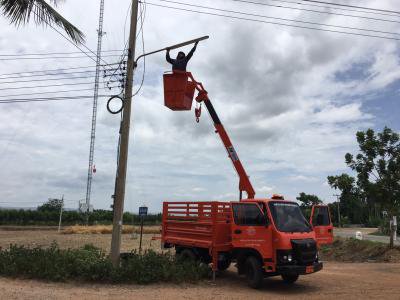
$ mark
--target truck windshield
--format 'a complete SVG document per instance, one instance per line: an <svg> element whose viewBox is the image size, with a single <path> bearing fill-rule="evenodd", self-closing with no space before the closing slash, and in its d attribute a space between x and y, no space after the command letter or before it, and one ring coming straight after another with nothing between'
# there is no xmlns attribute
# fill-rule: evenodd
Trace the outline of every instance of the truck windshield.
<svg viewBox="0 0 400 300"><path fill-rule="evenodd" d="M308 232L312 231L311 227L307 221L304 217L299 207L296 203L280 202L270 202L269 207L276 227L279 231L284 232Z"/></svg>

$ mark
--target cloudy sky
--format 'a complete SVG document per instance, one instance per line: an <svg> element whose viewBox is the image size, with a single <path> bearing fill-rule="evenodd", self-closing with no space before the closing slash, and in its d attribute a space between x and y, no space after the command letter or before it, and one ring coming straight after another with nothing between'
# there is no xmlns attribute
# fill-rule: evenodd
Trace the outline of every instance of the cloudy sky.
<svg viewBox="0 0 400 300"><path fill-rule="evenodd" d="M188 68L198 80L203 82L228 132L260 198L279 193L292 200L301 192L316 194L327 202L333 201L334 191L326 184L326 177L348 171L344 162L344 153L357 151L355 132L369 128L380 130L386 125L396 130L400 130L399 82L400 74L398 41L394 40L348 35L209 15L158 7L150 3L210 12L203 8L196 8L154 0L148 0L144 25L144 45L147 52L200 36L209 35L210 39L200 44ZM152 212L160 212L163 200L236 200L238 196L238 179L206 112L197 125L193 112L174 112L163 106L162 74L170 68L163 53L148 57L143 88L134 99L125 209L131 211L145 203ZM85 197L92 108L91 98L37 103L0 104L0 206L31 207L49 198L65 195L68 207L76 207L78 200ZM23 77L18 76L45 74L23 72L94 66L93 62L51 28L37 27L32 23L17 29L0 17L0 99L26 99L44 96L92 96L93 73ZM333 25L362 28L369 30L355 32L400 38L400 34L390 35L371 31L399 32L400 17L328 9L273 0L259 1L268 4L338 13L337 15L224 0L202 1L201 5L227 10L244 12L254 16L215 11L211 12L267 21L343 31L347 29L255 17L254 14ZM109 208L114 187L119 117L108 113L105 106L107 97L101 97L99 101L95 161L96 168L92 188L92 202L95 208ZM125 43L129 28L125 21L129 5L129 0L105 1L103 50L121 50L103 53L106 63L117 63ZM97 0L68 0L57 9L86 34L86 47L96 50L99 4ZM339 1L382 9L400 10L396 0ZM44 55L42 59L28 59L32 53L63 53L79 51L72 55ZM143 68L140 64L135 76L136 89L142 78ZM102 81L100 95L111 95L119 89L106 90ZM139 38L136 54L142 53L142 42ZM367 18L350 17L345 15L361 15ZM53 91L53 94L34 94ZM66 56L80 56L73 58L59 58ZM392 20L386 22L373 19Z"/></svg>

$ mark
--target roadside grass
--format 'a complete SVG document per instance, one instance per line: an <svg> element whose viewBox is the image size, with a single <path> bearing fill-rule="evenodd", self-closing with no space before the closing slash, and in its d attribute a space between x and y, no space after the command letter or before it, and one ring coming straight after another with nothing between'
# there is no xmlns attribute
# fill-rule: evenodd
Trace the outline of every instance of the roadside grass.
<svg viewBox="0 0 400 300"><path fill-rule="evenodd" d="M347 239L337 237L334 241L332 245L326 245L321 247L320 252L322 259L344 262L383 262L400 263L400 247L396 246L392 249L389 248L387 244L365 240L359 240L352 238Z"/></svg>
<svg viewBox="0 0 400 300"><path fill-rule="evenodd" d="M75 225L73 226L69 226L64 228L60 233L67 234L112 234L112 225L99 225L87 226ZM127 234L136 233L140 234L140 226L123 225L122 233ZM143 226L143 234L160 234L160 226Z"/></svg>
<svg viewBox="0 0 400 300"><path fill-rule="evenodd" d="M8 249L0 249L0 275L5 276L23 278L48 280L49 281L76 281L122 283L128 283L147 284L159 282L170 282L175 283L188 282L193 283L208 277L209 271L208 266L200 265L191 262L176 260L174 256L168 253L157 253L151 250L145 251L141 256L137 252L133 252L121 261L120 267L114 267L109 259L102 250L89 244L79 249L60 249L55 242L50 247L46 248L37 247L33 248L22 246L11 245Z"/></svg>

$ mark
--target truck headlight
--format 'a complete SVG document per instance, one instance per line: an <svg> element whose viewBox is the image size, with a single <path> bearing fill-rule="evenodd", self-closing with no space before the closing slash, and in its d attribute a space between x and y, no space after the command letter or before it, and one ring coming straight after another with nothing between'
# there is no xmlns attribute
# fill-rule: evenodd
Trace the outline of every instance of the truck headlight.
<svg viewBox="0 0 400 300"><path fill-rule="evenodd" d="M288 262L292 262L292 255L290 254L286 255L284 255L283 258L283 260Z"/></svg>

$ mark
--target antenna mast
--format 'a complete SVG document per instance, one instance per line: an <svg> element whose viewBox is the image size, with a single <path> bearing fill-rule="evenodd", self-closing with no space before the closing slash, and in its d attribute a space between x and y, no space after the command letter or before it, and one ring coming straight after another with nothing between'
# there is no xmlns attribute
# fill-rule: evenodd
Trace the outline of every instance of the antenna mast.
<svg viewBox="0 0 400 300"><path fill-rule="evenodd" d="M94 153L95 137L96 129L97 109L99 82L100 64L101 58L102 38L105 33L103 31L103 26L104 4L104 0L100 0L100 5L99 26L97 31L98 35L97 51L96 62L96 66L95 81L94 92L93 109L92 113L91 134L90 139L91 137L90 146L89 157L88 174L87 179L86 202L86 222L88 225L88 219L90 207L91 186L92 182L93 168Z"/></svg>

